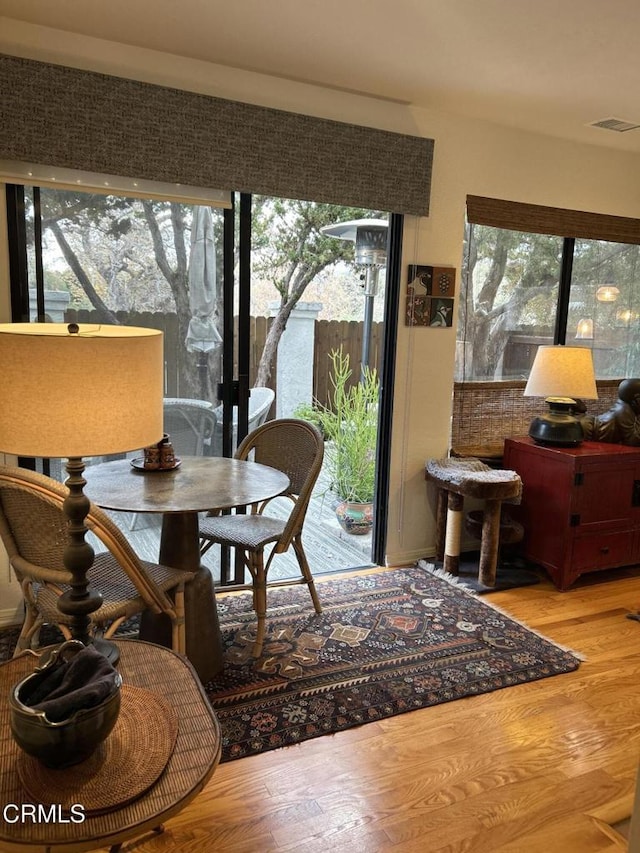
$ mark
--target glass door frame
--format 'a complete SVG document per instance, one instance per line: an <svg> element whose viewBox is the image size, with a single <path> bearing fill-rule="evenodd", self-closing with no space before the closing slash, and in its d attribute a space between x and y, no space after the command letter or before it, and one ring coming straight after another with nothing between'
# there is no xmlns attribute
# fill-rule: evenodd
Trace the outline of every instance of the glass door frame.
<svg viewBox="0 0 640 853"><path fill-rule="evenodd" d="M248 428L249 396L251 263L252 197L249 193L233 193L232 207L223 211L223 358L221 392L223 415L222 451L225 456L233 456L233 422L234 406L238 409L237 438L238 444L246 436ZM382 439L391 435L401 272L402 241L404 217L399 214L390 214L389 228L382 366L380 371L381 387L378 436L376 455L376 496L371 559L378 564L384 566L388 517L390 442ZM10 291L12 322L30 322L30 310L25 201L24 186L6 184L10 271ZM44 284L38 187L34 187L36 262L36 295L38 318L44 318ZM233 574L230 569L231 559L228 555L221 563L221 585L238 583L245 570L236 564ZM238 323L236 336L234 312L235 300L235 230L238 234ZM31 467L34 460L20 459L21 466ZM234 356L237 349L238 375L234 376Z"/></svg>
<svg viewBox="0 0 640 853"><path fill-rule="evenodd" d="M251 209L251 194L240 193L238 203L235 192L232 196L232 209L224 211L223 256L223 371L220 393L223 410L222 441L222 454L228 457L233 456L233 421L234 407L237 407L237 444L241 442L248 430L249 396L250 328L250 309ZM232 560L230 547L222 545L220 556L220 586L233 586L244 582L245 568L238 555ZM236 336L234 315L236 282L234 273L235 253L236 211L238 214L238 327ZM238 353L238 376L234 371L234 360L236 349ZM245 511L237 508L236 512Z"/></svg>
<svg viewBox="0 0 640 853"><path fill-rule="evenodd" d="M386 561L386 545L389 516L388 507L390 488L391 444L398 328L400 309L400 295L402 276L402 250L404 227L404 215L392 213L389 218L389 231L387 245L387 260L385 292L384 330L380 374L381 391L380 395L376 457L375 509L372 536L372 548L371 559L377 565L384 566Z"/></svg>

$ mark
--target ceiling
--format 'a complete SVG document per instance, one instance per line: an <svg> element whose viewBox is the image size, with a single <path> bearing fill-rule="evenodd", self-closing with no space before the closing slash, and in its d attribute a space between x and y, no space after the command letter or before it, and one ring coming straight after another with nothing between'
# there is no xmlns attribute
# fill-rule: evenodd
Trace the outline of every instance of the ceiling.
<svg viewBox="0 0 640 853"><path fill-rule="evenodd" d="M640 125L640 59L636 42L640 28L640 4L635 0L321 0L111 0L107 3L83 0L0 0L0 15L99 38L427 108L474 117L527 130L621 150L640 152L640 128L619 132L587 126L599 120L613 118Z"/></svg>

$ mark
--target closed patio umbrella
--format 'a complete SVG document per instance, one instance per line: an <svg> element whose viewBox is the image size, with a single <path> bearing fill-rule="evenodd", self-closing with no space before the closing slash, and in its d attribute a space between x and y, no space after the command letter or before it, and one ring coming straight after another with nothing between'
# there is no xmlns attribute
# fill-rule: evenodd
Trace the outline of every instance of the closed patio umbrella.
<svg viewBox="0 0 640 853"><path fill-rule="evenodd" d="M216 258L211 209L205 206L194 206L191 234L191 245L188 276L191 317L185 342L188 351L199 353L198 360L202 398L207 399L208 354L223 342L215 324L216 288Z"/></svg>

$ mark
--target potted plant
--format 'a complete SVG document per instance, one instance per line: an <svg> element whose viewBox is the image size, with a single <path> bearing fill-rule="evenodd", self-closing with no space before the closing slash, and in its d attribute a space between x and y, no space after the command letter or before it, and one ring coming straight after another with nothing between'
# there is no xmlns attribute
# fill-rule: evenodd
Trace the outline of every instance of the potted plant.
<svg viewBox="0 0 640 853"><path fill-rule="evenodd" d="M327 439L325 455L331 490L338 499L335 510L339 523L346 532L354 534L365 534L371 529L373 521L373 504L375 485L375 451L377 436L377 419L379 384L377 373L374 369L364 368L362 378L357 384L348 385L352 374L349 356L340 348L329 353L331 364L329 407L314 403L310 419L315 421Z"/></svg>

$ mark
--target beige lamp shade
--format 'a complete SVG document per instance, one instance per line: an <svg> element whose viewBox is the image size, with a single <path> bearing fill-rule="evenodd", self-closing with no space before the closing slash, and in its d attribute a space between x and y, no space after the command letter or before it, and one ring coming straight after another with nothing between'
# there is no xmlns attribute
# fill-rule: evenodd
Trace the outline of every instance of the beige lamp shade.
<svg viewBox="0 0 640 853"><path fill-rule="evenodd" d="M47 457L89 457L138 449L158 441L163 435L163 334L157 330L123 326L81 324L22 323L0 325L0 451L17 455Z"/></svg>
<svg viewBox="0 0 640 853"><path fill-rule="evenodd" d="M555 346L539 346L523 396L532 396L566 398L598 399L591 349L584 347Z"/></svg>

